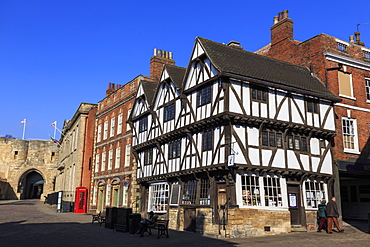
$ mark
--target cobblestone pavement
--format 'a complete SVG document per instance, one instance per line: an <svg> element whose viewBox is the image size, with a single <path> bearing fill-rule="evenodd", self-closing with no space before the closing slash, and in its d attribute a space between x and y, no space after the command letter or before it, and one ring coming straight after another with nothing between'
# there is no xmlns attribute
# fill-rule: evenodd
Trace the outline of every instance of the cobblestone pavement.
<svg viewBox="0 0 370 247"><path fill-rule="evenodd" d="M169 230L170 238L165 238L157 239L155 233L151 236L146 235L142 238L137 235L132 235L128 233L116 232L99 225L95 223L91 225L91 215L86 214L58 213L54 209L40 201L36 200L24 200L22 201L0 201L0 246L3 247L33 246L42 247L66 246L70 247L79 246L106 246L113 247L118 246L122 247L129 246L148 246L152 247L177 246L183 247L188 246L272 246L276 247L295 246L322 246L329 247L333 246L337 247L346 246L370 246L370 234L367 233L367 222L353 221L343 223L344 233L335 233L331 234L312 232L293 233L259 237L250 237L238 239L217 239L204 237L195 233Z"/></svg>

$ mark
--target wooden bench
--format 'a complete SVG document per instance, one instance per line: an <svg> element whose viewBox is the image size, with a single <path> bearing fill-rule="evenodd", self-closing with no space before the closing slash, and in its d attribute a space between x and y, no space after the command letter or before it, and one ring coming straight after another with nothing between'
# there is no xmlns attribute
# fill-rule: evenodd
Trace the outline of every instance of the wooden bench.
<svg viewBox="0 0 370 247"><path fill-rule="evenodd" d="M104 222L105 224L105 218L106 217L102 216L102 212L100 212L96 215L92 215L92 225L96 220L99 224L100 227Z"/></svg>
<svg viewBox="0 0 370 247"><path fill-rule="evenodd" d="M157 235L158 240L161 236L167 236L165 237L169 238L168 230L168 226L169 220L157 220L156 224L152 226L149 225L147 229L147 233L148 231L149 235L152 235L151 230L157 228L158 232L158 237Z"/></svg>

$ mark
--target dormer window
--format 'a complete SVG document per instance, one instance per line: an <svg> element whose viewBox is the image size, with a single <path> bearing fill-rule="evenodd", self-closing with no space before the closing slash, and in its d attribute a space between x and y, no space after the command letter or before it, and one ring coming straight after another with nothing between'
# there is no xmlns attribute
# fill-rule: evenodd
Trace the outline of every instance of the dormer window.
<svg viewBox="0 0 370 247"><path fill-rule="evenodd" d="M366 60L370 60L370 51L368 52L369 51L364 51L364 57Z"/></svg>
<svg viewBox="0 0 370 247"><path fill-rule="evenodd" d="M337 42L337 48L339 51L346 52L347 50L347 45L343 43Z"/></svg>

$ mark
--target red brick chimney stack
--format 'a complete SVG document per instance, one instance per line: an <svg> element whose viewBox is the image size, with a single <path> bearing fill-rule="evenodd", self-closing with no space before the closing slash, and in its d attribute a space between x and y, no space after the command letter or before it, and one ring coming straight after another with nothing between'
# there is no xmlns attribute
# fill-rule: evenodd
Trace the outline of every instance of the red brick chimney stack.
<svg viewBox="0 0 370 247"><path fill-rule="evenodd" d="M157 81L159 80L163 67L163 65L167 64L170 65L175 65L175 61L172 58L172 52L161 50L155 48L154 51L154 55L150 60L150 77L151 77Z"/></svg>
<svg viewBox="0 0 370 247"><path fill-rule="evenodd" d="M274 17L274 25L270 28L271 32L271 46L275 45L277 43L282 41L286 39L290 39L293 40L293 22L288 16L288 10L283 10L285 11L280 12L277 17Z"/></svg>
<svg viewBox="0 0 370 247"><path fill-rule="evenodd" d="M122 87L122 85L113 83L108 83L108 89L106 91L106 97L117 90L118 89Z"/></svg>
<svg viewBox="0 0 370 247"><path fill-rule="evenodd" d="M361 42L360 39L360 33L361 32L357 31L353 34L355 35L355 40L356 38L355 42L356 44L361 46L365 46L364 42Z"/></svg>

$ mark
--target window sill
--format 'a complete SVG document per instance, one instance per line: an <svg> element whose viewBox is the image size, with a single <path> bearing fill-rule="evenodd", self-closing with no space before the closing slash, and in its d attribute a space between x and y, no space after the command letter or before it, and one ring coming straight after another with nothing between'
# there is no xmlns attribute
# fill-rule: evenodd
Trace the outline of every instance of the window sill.
<svg viewBox="0 0 370 247"><path fill-rule="evenodd" d="M359 151L355 150L347 150L345 148L343 152L347 153L360 155L361 153Z"/></svg>
<svg viewBox="0 0 370 247"><path fill-rule="evenodd" d="M239 209L252 209L269 210L284 211L288 210L288 207L274 207L258 206L246 206L242 205L240 206L239 204Z"/></svg>
<svg viewBox="0 0 370 247"><path fill-rule="evenodd" d="M352 100L356 100L356 98L354 97L349 96L345 95L339 94L339 96L344 98Z"/></svg>

